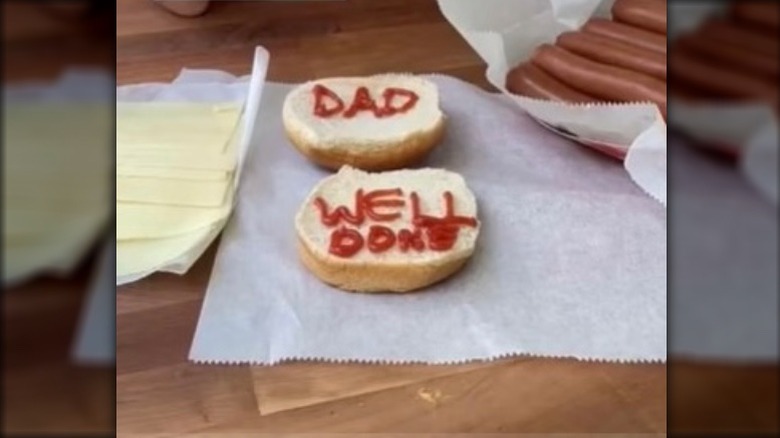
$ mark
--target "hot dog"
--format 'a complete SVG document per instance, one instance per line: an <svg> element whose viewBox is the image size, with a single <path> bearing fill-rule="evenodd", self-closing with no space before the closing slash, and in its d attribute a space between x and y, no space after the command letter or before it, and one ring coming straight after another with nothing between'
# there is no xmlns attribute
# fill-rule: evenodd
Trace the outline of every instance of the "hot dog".
<svg viewBox="0 0 780 438"><path fill-rule="evenodd" d="M615 21L638 27L662 34L666 34L667 28L667 24L666 20L667 14L666 2L661 2L653 0L616 0L611 9L612 14Z"/></svg>
<svg viewBox="0 0 780 438"><path fill-rule="evenodd" d="M707 38L692 34L679 37L675 43L675 48L701 57L726 66L737 66L746 74L765 77L773 80L777 78L780 71L780 62L777 57L771 57L754 52L746 51L738 47L711 40Z"/></svg>
<svg viewBox="0 0 780 438"><path fill-rule="evenodd" d="M716 66L696 58L683 50L674 50L670 55L670 75L673 81L695 85L700 89L710 92L715 97L746 99L754 99L764 101L776 106L778 101L777 87L770 83L736 70L725 68L721 65Z"/></svg>
<svg viewBox="0 0 780 438"><path fill-rule="evenodd" d="M554 78L531 63L523 63L510 71L507 77L507 89L513 93L529 97L551 100L569 102L590 102L597 101L597 99L580 92L566 85Z"/></svg>
<svg viewBox="0 0 780 438"><path fill-rule="evenodd" d="M542 69L566 84L580 91L608 101L631 102L645 102L649 101L657 104L665 118L666 110L666 83L648 75L629 70L592 61L561 48L548 44L544 44L536 49L531 61Z"/></svg>
<svg viewBox="0 0 780 438"><path fill-rule="evenodd" d="M657 52L666 54L666 47L667 43L666 36L642 29L600 18L594 18L586 22L582 28L583 32L595 34Z"/></svg>
<svg viewBox="0 0 780 438"><path fill-rule="evenodd" d="M750 51L759 53L773 57L777 57L780 45L775 35L760 32L734 24L719 18L713 18L704 22L702 26L697 32L697 34L722 44L735 46Z"/></svg>
<svg viewBox="0 0 780 438"><path fill-rule="evenodd" d="M738 19L749 24L756 24L760 26L764 26L771 30L777 31L780 26L780 5L775 1L750 1L740 0L732 3L731 14Z"/></svg>
<svg viewBox="0 0 780 438"><path fill-rule="evenodd" d="M558 46L589 59L603 63L647 74L660 79L666 80L666 58L663 54L611 39L600 35L581 32L566 32L558 36L556 42Z"/></svg>

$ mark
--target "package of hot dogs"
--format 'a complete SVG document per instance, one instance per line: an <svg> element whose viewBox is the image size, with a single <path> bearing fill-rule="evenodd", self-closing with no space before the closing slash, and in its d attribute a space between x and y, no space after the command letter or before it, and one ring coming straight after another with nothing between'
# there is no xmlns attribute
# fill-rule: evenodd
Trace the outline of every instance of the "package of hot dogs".
<svg viewBox="0 0 780 438"><path fill-rule="evenodd" d="M778 75L780 71L780 40L776 37L780 31L780 2L747 1L683 3L679 5L670 5L669 56L673 87L669 91L669 98L676 108L670 119L670 125L698 141L698 143L734 155L741 155L749 141L749 137L756 135L766 124L776 124L778 105Z"/></svg>
<svg viewBox="0 0 780 438"><path fill-rule="evenodd" d="M666 103L666 0L495 0L480 2L469 0L438 0L445 17L486 62L488 81L509 97L542 125L564 136L620 159L626 159L632 146L647 129L662 129L664 135L654 135L662 144L653 145L665 153Z"/></svg>
<svg viewBox="0 0 780 438"><path fill-rule="evenodd" d="M724 2L690 2L669 5L669 73L672 85L669 90L670 113L669 124L672 129L688 138L691 145L706 148L734 159L741 170L760 192L774 202L778 199L778 104L780 90L777 80L780 69L780 40L776 37L780 31L780 3L768 1L733 0Z"/></svg>

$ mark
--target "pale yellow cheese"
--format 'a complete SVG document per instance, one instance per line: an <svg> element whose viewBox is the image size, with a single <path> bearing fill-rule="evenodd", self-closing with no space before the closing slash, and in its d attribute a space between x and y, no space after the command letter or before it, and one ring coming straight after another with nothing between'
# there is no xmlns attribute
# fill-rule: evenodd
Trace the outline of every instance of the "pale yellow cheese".
<svg viewBox="0 0 780 438"><path fill-rule="evenodd" d="M230 172L236 167L237 153L235 148L231 145L230 153L218 155L198 154L188 154L175 151L161 151L158 153L139 153L117 154L117 163L124 165L144 167L150 167L184 169L194 169L224 171Z"/></svg>
<svg viewBox="0 0 780 438"><path fill-rule="evenodd" d="M172 149L157 149L121 151L117 150L117 164L123 166L181 169L209 170L216 171L232 171L237 165L239 135L237 129L229 139L227 149L222 153L206 151L201 152Z"/></svg>
<svg viewBox="0 0 780 438"><path fill-rule="evenodd" d="M116 272L117 278L154 271L165 265L179 258L186 258L191 249L204 244L212 238L217 229L221 227L222 223L217 223L212 226L200 229L194 232L174 237L158 239L130 240L116 241Z"/></svg>
<svg viewBox="0 0 780 438"><path fill-rule="evenodd" d="M152 103L119 103L117 111L117 126L116 149L117 165L124 166L231 171L235 168L237 159L237 144L241 127L241 104L224 104L166 103L154 102Z"/></svg>
<svg viewBox="0 0 780 438"><path fill-rule="evenodd" d="M213 104L195 103L133 102L117 102L116 144L118 153L149 150L176 150L200 154L220 154L226 152L229 141L238 124L241 113L241 105L237 103Z"/></svg>
<svg viewBox="0 0 780 438"><path fill-rule="evenodd" d="M125 165L118 165L116 171L119 176L141 177L171 179L199 180L200 181L223 181L227 180L230 174L228 171L220 170L198 169L174 168L156 167Z"/></svg>
<svg viewBox="0 0 780 438"><path fill-rule="evenodd" d="M52 232L29 235L22 237L4 239L3 280L13 282L35 274L42 270L53 270L57 272L68 273L70 269L81 261L81 257L92 244L96 235L104 226L109 216L107 209L101 211L83 212L77 217L62 218L62 222L54 225L56 232ZM56 215L51 222L56 224Z"/></svg>
<svg viewBox="0 0 780 438"><path fill-rule="evenodd" d="M232 180L218 181L200 181L165 179L126 177L118 176L116 180L116 201L121 202L129 202L185 206L208 207L218 207L224 203L228 193L232 191Z"/></svg>
<svg viewBox="0 0 780 438"><path fill-rule="evenodd" d="M107 219L110 214L107 202L102 204L95 203L89 204L83 203L77 208L63 208L71 205L51 205L47 208L43 206L23 206L15 205L4 212L3 238L5 243L19 243L40 242L59 238L85 226L92 226L96 223L101 223Z"/></svg>
<svg viewBox="0 0 780 438"><path fill-rule="evenodd" d="M48 102L26 102L14 101L7 103L3 112L3 141L4 145L3 174L4 223L3 228L3 281L13 283L45 271L66 272L80 261L99 233L104 230L112 209L113 187L111 179L113 168L112 152L113 108L104 103Z"/></svg>
<svg viewBox="0 0 780 438"><path fill-rule="evenodd" d="M165 266L168 270L186 269L222 228L232 208L241 124L241 105L167 104L157 102L141 104L120 104L117 113L117 156L116 198L117 279L129 278L155 271Z"/></svg>
<svg viewBox="0 0 780 438"><path fill-rule="evenodd" d="M232 192L221 206L213 208L194 207L118 202L116 208L116 240L161 238L177 236L199 230L212 225L224 219L229 215L232 205Z"/></svg>

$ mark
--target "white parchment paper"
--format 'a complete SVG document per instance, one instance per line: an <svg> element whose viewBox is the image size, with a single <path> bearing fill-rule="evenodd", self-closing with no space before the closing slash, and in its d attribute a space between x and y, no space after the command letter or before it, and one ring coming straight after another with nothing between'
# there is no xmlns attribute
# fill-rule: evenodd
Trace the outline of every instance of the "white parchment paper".
<svg viewBox="0 0 780 438"><path fill-rule="evenodd" d="M245 165L235 213L224 231L189 356L196 362L269 364L288 359L445 363L523 354L623 361L663 361L666 357L666 210L634 184L619 162L566 140L541 127L505 96L490 94L453 78L433 76L440 89L441 103L449 121L445 139L424 164L461 173L477 196L483 225L476 253L465 269L447 281L422 292L405 295L368 295L343 292L322 284L299 263L295 245L294 214L313 186L330 173L311 164L288 143L282 129L281 106L290 85L266 84L255 135Z"/></svg>
<svg viewBox="0 0 780 438"><path fill-rule="evenodd" d="M668 324L675 330L669 348L673 356L725 361L776 362L780 357L778 350L778 210L749 184L733 165L689 146L678 139L672 139L670 150L675 194L670 198L671 218L669 241L673 243L669 255L669 296L671 313Z"/></svg>

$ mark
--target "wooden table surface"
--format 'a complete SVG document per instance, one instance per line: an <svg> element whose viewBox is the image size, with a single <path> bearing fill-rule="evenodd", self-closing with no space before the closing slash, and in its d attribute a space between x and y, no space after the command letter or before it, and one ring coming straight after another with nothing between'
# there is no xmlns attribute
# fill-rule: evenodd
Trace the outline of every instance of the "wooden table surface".
<svg viewBox="0 0 780 438"><path fill-rule="evenodd" d="M186 360L217 246L212 246L186 276L158 274L119 289L117 299L116 421L121 434L160 432L457 432L626 432L665 433L667 426L667 373L665 364L611 364L526 358L457 366L369 366L298 363L267 367L193 365ZM357 0L300 4L276 2L216 2L206 16L190 20L171 16L146 0L119 0L117 4L117 77L119 84L172 80L181 68L217 68L237 74L248 74L254 45L264 45L271 53L269 80L292 82L333 75L357 75L393 71L445 73L487 88L482 61L444 20L433 0ZM684 402L699 405L727 385L735 385L733 378L723 378L720 387L712 386L713 380L691 384ZM721 376L732 368L707 365L682 365L679 372L698 376L704 369ZM710 411L703 407L687 429L699 428ZM759 427L773 427L765 419ZM753 369L744 376L755 376Z"/></svg>
<svg viewBox="0 0 780 438"><path fill-rule="evenodd" d="M33 433L37 435L67 432L76 435L110 432L114 428L115 418L112 403L114 396L114 369L110 366L79 366L72 363L71 353L74 337L92 274L93 257L89 257L84 266L68 279L43 278L3 292L3 411L2 432L10 434Z"/></svg>
<svg viewBox="0 0 780 438"><path fill-rule="evenodd" d="M113 405L115 390L115 371L112 366L76 365L71 359L71 348L91 277L94 255L90 254L69 278L41 278L3 290L3 336L2 435L31 434L35 436L61 434L65 436L104 435L112 432L115 422ZM54 80L67 68L74 65L109 69L113 58L113 43L94 29L85 29L84 23L70 20L59 20L43 12L38 2L2 2L3 32L3 86L12 86L21 82ZM14 257L13 252L3 248L3 257Z"/></svg>

